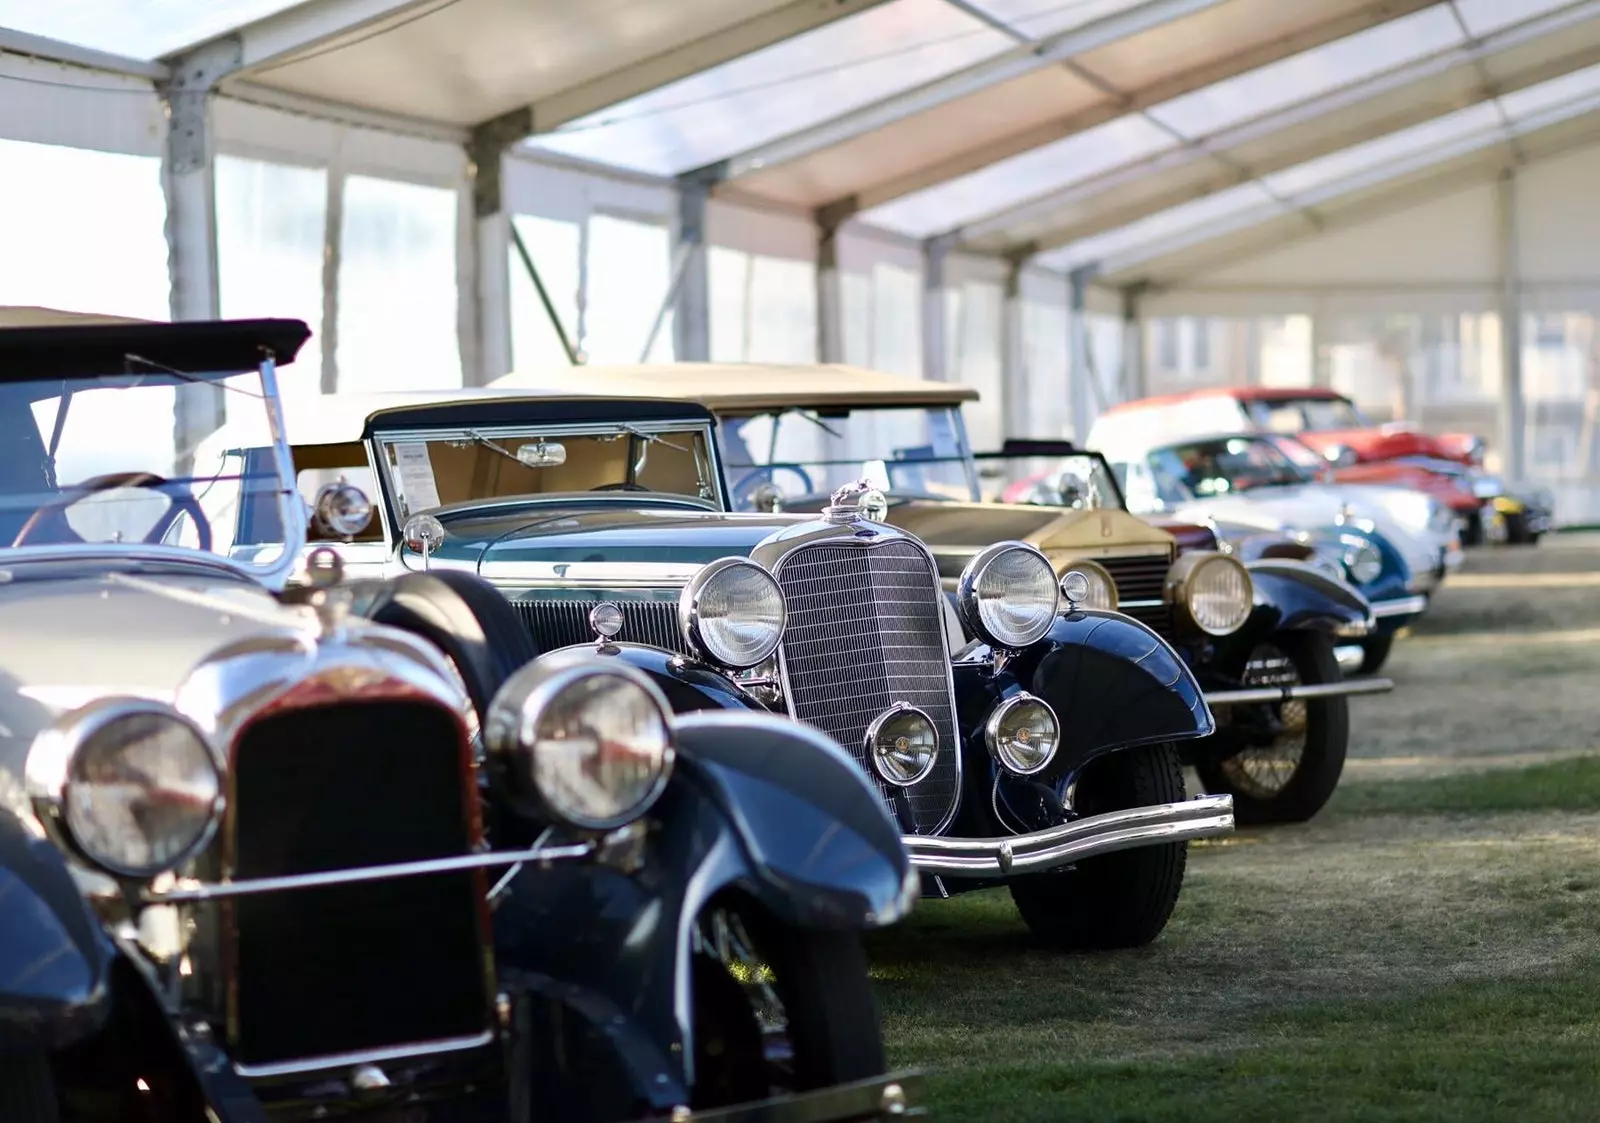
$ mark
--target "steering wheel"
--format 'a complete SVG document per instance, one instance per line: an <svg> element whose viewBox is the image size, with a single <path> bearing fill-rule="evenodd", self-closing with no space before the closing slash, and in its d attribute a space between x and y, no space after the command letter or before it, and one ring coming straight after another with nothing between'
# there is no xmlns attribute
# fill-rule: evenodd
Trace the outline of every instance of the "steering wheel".
<svg viewBox="0 0 1600 1123"><path fill-rule="evenodd" d="M619 482L596 486L588 490L595 492L626 491L631 492L649 492L650 488L630 482Z"/></svg>
<svg viewBox="0 0 1600 1123"><path fill-rule="evenodd" d="M757 466L748 471L730 485L730 490L733 495L740 496L744 494L748 486L764 479L776 488L775 474L780 471L785 471L795 474L802 482L801 494L810 494L816 490L810 476L802 467L792 464L775 464Z"/></svg>
<svg viewBox="0 0 1600 1123"><path fill-rule="evenodd" d="M209 522L191 491L184 487L182 494L174 493L177 486L157 474L145 472L124 472L94 477L70 488L62 496L43 505L28 518L11 544L13 548L24 546L30 539L41 537L52 543L80 543L84 541L71 527L64 514L72 506L97 493L128 488L142 488L158 492L170 499L170 506L144 537L144 544L157 544L163 539L180 515L188 514L195 526L199 549L208 552L212 549L212 534Z"/></svg>

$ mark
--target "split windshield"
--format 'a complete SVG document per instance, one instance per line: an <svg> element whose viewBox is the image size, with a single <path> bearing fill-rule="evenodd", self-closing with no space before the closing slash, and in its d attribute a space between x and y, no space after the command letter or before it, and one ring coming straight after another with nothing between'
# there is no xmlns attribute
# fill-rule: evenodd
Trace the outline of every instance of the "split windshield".
<svg viewBox="0 0 1600 1123"><path fill-rule="evenodd" d="M233 453L204 437L219 409L230 419L255 416L267 428L266 388L261 374L196 374L158 369L143 371L131 356L130 373L0 382L0 547L127 548L161 547L231 557L265 573L286 555L282 535L237 557L234 530L241 510L254 504L283 509L287 503L273 448L252 459Z"/></svg>
<svg viewBox="0 0 1600 1123"><path fill-rule="evenodd" d="M978 497L978 483L959 412L949 408L860 408L852 410L791 410L722 418L718 428L734 509L813 508L825 502L835 489L864 477L893 497L910 497L968 501Z"/></svg>

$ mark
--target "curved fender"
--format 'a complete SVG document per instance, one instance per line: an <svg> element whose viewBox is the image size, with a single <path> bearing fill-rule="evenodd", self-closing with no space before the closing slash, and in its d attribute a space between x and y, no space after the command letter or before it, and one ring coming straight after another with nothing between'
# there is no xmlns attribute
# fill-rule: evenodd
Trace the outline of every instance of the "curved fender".
<svg viewBox="0 0 1600 1123"><path fill-rule="evenodd" d="M90 1035L103 1024L110 1006L109 968L115 952L97 920L89 910L58 849L28 831L11 813L0 809L0 939L0 1050L23 1044L60 1048Z"/></svg>
<svg viewBox="0 0 1600 1123"><path fill-rule="evenodd" d="M690 965L697 919L712 901L730 889L751 900L781 924L826 927L862 927L892 923L913 905L919 883L882 805L853 762L821 734L784 719L747 713L697 715L676 720L679 755L674 777L648 817L650 832L637 867L607 862L519 867L494 915L496 960L507 973L534 972L564 981L570 1009L596 1011L587 1016L623 1060L635 1097L661 1111L686 1101L693 1057Z"/></svg>
<svg viewBox="0 0 1600 1123"><path fill-rule="evenodd" d="M1245 630L1258 630L1257 635L1282 630L1308 630L1332 632L1341 627L1359 625L1371 620L1371 605L1362 594L1349 585L1303 564L1279 560L1263 560L1247 564L1256 592L1256 608Z"/></svg>
<svg viewBox="0 0 1600 1123"><path fill-rule="evenodd" d="M628 643L602 645L588 644L558 649L541 658L545 660L572 661L618 659L643 672L662 690L674 712L679 714L709 710L727 710L769 712L756 698L714 667L657 647Z"/></svg>
<svg viewBox="0 0 1600 1123"><path fill-rule="evenodd" d="M1202 737L1214 732L1215 723L1196 678L1174 649L1153 630L1126 615L1102 610L1082 609L1059 617L1044 641L1011 662L1010 671L1055 710L1061 729L1060 766L1068 776L1104 752L1142 745Z"/></svg>

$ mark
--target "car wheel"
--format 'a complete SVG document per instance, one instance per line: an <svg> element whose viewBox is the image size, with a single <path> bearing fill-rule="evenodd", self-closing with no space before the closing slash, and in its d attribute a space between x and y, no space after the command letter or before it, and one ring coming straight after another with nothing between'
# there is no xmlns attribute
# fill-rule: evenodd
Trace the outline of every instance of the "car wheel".
<svg viewBox="0 0 1600 1123"><path fill-rule="evenodd" d="M365 607L364 614L371 620L414 633L440 649L453 664L469 693L480 724L493 697L509 676L540 653L530 634L500 590L474 574L448 570L404 574L393 580Z"/></svg>
<svg viewBox="0 0 1600 1123"><path fill-rule="evenodd" d="M697 921L691 965L695 1072L691 1101L697 1111L768 1099L772 1096L821 1089L881 1075L886 1069L879 1014L859 936L855 932L808 931L791 928L751 909L724 903L708 908Z"/></svg>
<svg viewBox="0 0 1600 1123"><path fill-rule="evenodd" d="M1533 545L1537 543L1540 534L1530 532L1528 517L1524 512L1505 515L1506 533L1506 540L1509 544L1524 545Z"/></svg>
<svg viewBox="0 0 1600 1123"><path fill-rule="evenodd" d="M1359 668L1360 674L1375 674L1385 663L1391 652L1395 637L1393 632L1373 636L1360 642L1363 653L1363 658Z"/></svg>
<svg viewBox="0 0 1600 1123"><path fill-rule="evenodd" d="M1019 877L1011 881L1010 892L1022 918L1037 939L1063 950L1104 950L1137 947L1151 943L1165 927L1179 896L1186 866L1187 843L1179 842L1133 848L1087 859L1068 870ZM1183 775L1175 745L1162 744L1114 752L1091 763L1075 784L1076 811L1085 816L1185 799Z"/></svg>
<svg viewBox="0 0 1600 1123"><path fill-rule="evenodd" d="M1483 544L1485 536L1482 516L1477 511L1466 517L1459 537L1463 547L1477 547Z"/></svg>
<svg viewBox="0 0 1600 1123"><path fill-rule="evenodd" d="M0 1054L0 1119L10 1123L56 1123L60 1118L52 1073L48 1059L43 1053L30 1052L18 1054Z"/></svg>
<svg viewBox="0 0 1600 1123"><path fill-rule="evenodd" d="M1229 757L1198 760L1195 768L1207 791L1233 794L1236 823L1243 825L1308 821L1329 800L1342 774L1349 739L1348 706L1345 696L1312 700L1295 699L1269 706L1274 727L1269 743L1248 745ZM1342 678L1330 640L1317 633L1286 633L1254 648L1243 679L1246 686L1334 683Z"/></svg>

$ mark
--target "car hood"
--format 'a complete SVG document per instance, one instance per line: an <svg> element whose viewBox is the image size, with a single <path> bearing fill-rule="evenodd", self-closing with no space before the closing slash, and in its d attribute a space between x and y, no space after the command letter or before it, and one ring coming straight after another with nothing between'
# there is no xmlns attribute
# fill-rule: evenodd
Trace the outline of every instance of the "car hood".
<svg viewBox="0 0 1600 1123"><path fill-rule="evenodd" d="M527 565L559 566L581 563L637 563L702 565L726 556L747 556L755 546L772 533L813 520L817 516L727 513L679 509L523 509L514 512L454 517L445 521L447 540L434 557L473 565L488 579L515 579L507 570Z"/></svg>
<svg viewBox="0 0 1600 1123"><path fill-rule="evenodd" d="M1070 560L1118 556L1134 545L1172 549L1175 535L1117 508L1076 509L1048 506L911 500L892 504L887 522L920 538L934 552L943 576L956 576L965 562L982 549L1001 541L1022 540L1042 550L1061 571Z"/></svg>
<svg viewBox="0 0 1600 1123"><path fill-rule="evenodd" d="M217 651L263 631L314 632L313 620L282 606L264 589L242 580L168 575L148 576L103 572L64 577L17 578L0 585L0 771L20 780L24 757L35 733L56 716L98 697L117 694L169 700L195 666Z"/></svg>

